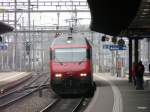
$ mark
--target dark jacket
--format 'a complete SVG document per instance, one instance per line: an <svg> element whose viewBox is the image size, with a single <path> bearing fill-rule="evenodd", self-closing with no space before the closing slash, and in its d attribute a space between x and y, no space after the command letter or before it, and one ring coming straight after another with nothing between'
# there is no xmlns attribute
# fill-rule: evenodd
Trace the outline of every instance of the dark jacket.
<svg viewBox="0 0 150 112"><path fill-rule="evenodd" d="M143 64L138 64L137 75L137 77L143 77L143 76L145 69Z"/></svg>

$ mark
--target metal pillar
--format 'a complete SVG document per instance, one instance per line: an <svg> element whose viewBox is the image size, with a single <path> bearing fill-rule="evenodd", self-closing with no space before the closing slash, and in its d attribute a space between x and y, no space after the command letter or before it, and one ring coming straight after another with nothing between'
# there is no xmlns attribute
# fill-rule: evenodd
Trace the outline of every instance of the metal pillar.
<svg viewBox="0 0 150 112"><path fill-rule="evenodd" d="M59 30L60 22L60 12L57 12L57 24L59 26L57 26ZM56 6L56 10L59 10L61 6Z"/></svg>
<svg viewBox="0 0 150 112"><path fill-rule="evenodd" d="M28 0L28 30L29 30L29 35L28 35L29 37L28 38L29 38L29 44L30 44L30 47L31 47L31 34L30 34L30 25L31 25L31 21L30 21L30 0ZM31 70L31 51L29 51L30 52L28 56L29 56L29 65L28 65L29 66L28 69L29 71ZM31 48L30 48L31 49Z"/></svg>
<svg viewBox="0 0 150 112"><path fill-rule="evenodd" d="M149 66L148 70L149 68L149 74L150 72L150 39L148 37L148 68Z"/></svg>
<svg viewBox="0 0 150 112"><path fill-rule="evenodd" d="M33 38L32 36L32 44L33 42L32 46L33 44L32 49L32 56L33 54L32 59L33 63L32 61L33 66L32 64L33 68L33 71L37 71L35 69L35 64L36 60L35 53L36 52L35 49L35 34L34 36L35 33L32 34ZM34 25L34 19L33 22L33 28L32 26L33 30L35 28Z"/></svg>
<svg viewBox="0 0 150 112"><path fill-rule="evenodd" d="M148 39L148 61L150 65L150 39L148 37L147 41Z"/></svg>
<svg viewBox="0 0 150 112"><path fill-rule="evenodd" d="M23 35L24 48L23 51L23 69L22 70L26 71L27 70L26 65L26 61L25 63L26 57L26 51L27 53L26 48L26 44L25 46L26 42L26 33L24 31ZM24 30L24 17L22 17L22 29Z"/></svg>
<svg viewBox="0 0 150 112"><path fill-rule="evenodd" d="M135 63L137 66L139 59L138 61L139 57L139 51L138 53L139 43L138 39L135 39L134 43L135 41L134 51L134 55Z"/></svg>
<svg viewBox="0 0 150 112"><path fill-rule="evenodd" d="M135 60L136 67L135 68L135 72L137 76L136 77L136 89L139 90L144 89L143 86L143 84L141 80L142 80L140 76L137 75L139 75L138 72L138 63L139 59L138 61L139 57L139 52L138 51L139 47L139 43L138 39L135 39L135 45L134 49L135 47L135 53L134 55L135 57L134 56Z"/></svg>
<svg viewBox="0 0 150 112"><path fill-rule="evenodd" d="M98 55L99 53L98 58L98 72L99 72L103 71L101 69L101 40L99 38L98 43ZM100 35L99 34L99 36L100 36Z"/></svg>
<svg viewBox="0 0 150 112"><path fill-rule="evenodd" d="M41 74L44 70L44 54L43 41L43 34L41 32L41 64L42 62L41 66L42 64L41 69Z"/></svg>
<svg viewBox="0 0 150 112"><path fill-rule="evenodd" d="M17 52L17 31L16 33L15 31L14 40L13 53L13 70L17 70L16 69L17 64L16 66L17 63L17 54L16 56ZM16 31L17 29L16 30L17 26L17 0L15 0L15 4L14 9L15 7L14 21L14 30Z"/></svg>
<svg viewBox="0 0 150 112"><path fill-rule="evenodd" d="M132 38L129 38L129 82L132 82L132 70L131 72L132 66Z"/></svg>
<svg viewBox="0 0 150 112"><path fill-rule="evenodd" d="M2 51L2 60L1 64L2 62L2 67L1 68L3 72L4 68L4 51Z"/></svg>
<svg viewBox="0 0 150 112"><path fill-rule="evenodd" d="M94 43L93 39L94 35L92 30L91 33L91 42L93 46L93 41Z"/></svg>
<svg viewBox="0 0 150 112"><path fill-rule="evenodd" d="M115 74L115 65L114 67L115 59L115 53L116 52L112 51L112 73L113 77Z"/></svg>

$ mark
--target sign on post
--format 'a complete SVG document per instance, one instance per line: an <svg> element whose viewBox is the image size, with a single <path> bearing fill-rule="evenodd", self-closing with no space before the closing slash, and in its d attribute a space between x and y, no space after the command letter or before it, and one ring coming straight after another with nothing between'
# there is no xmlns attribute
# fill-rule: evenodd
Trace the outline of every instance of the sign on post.
<svg viewBox="0 0 150 112"><path fill-rule="evenodd" d="M125 46L113 45L105 44L104 46L103 44L103 49L116 50L127 50L127 47Z"/></svg>
<svg viewBox="0 0 150 112"><path fill-rule="evenodd" d="M0 43L0 50L7 50L8 46L5 44Z"/></svg>

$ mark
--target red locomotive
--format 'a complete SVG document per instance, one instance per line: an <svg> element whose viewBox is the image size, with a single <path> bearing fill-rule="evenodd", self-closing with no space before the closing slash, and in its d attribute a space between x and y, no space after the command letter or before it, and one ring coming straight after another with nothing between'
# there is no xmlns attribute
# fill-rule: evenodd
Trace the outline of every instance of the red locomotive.
<svg viewBox="0 0 150 112"><path fill-rule="evenodd" d="M62 95L63 94L86 94L90 95L90 96L94 94L95 86L94 82L93 81L93 74L92 55L92 48L88 40L85 38L74 37L74 39L71 35L71 37L64 37L56 38L53 42L50 48L50 78L51 86L55 93Z"/></svg>

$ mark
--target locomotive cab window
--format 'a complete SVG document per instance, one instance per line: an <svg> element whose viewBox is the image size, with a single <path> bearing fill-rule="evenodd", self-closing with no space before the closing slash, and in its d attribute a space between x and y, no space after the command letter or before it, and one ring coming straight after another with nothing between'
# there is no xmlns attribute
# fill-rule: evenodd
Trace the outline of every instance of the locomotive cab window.
<svg viewBox="0 0 150 112"><path fill-rule="evenodd" d="M87 59L87 54L86 50L87 52L86 48L64 48L62 49L55 49L55 61L58 62L75 62L86 61Z"/></svg>
<svg viewBox="0 0 150 112"><path fill-rule="evenodd" d="M92 55L92 53L91 49L87 49L87 59L91 59Z"/></svg>

